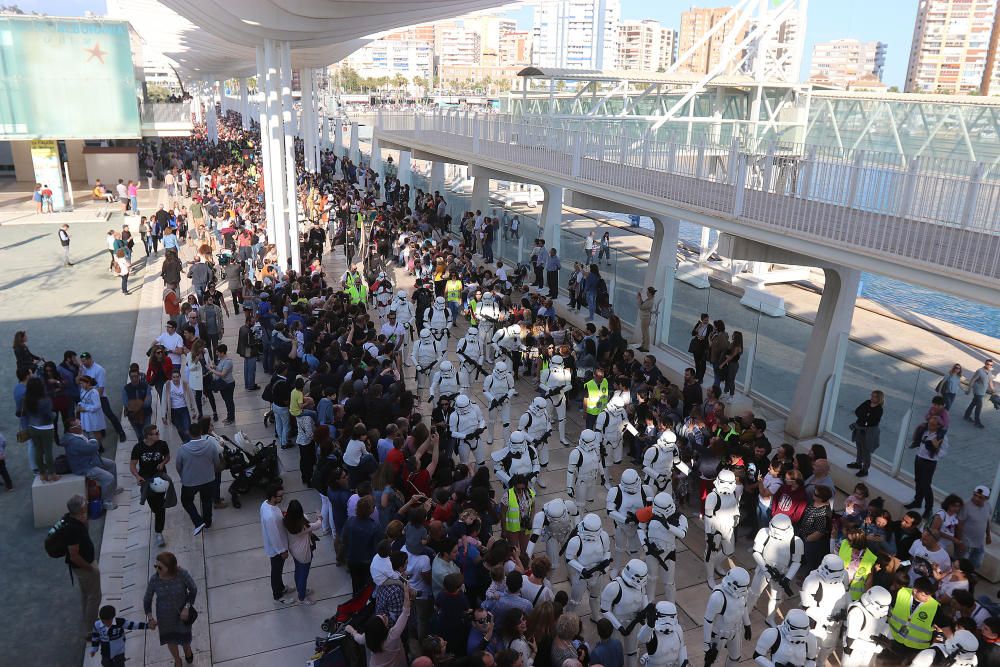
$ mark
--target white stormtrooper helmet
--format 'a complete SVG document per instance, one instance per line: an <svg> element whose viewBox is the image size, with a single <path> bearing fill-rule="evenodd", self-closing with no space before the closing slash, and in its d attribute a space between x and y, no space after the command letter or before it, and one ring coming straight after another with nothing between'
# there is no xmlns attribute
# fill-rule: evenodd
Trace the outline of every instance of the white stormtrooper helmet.
<svg viewBox="0 0 1000 667"><path fill-rule="evenodd" d="M640 492L641 488L641 482L638 473L632 468L628 468L622 472L620 479L620 485L626 493L635 494Z"/></svg>
<svg viewBox="0 0 1000 667"><path fill-rule="evenodd" d="M406 291L402 290L398 290L396 294L396 296L397 300L401 302L405 302L407 297Z"/></svg>
<svg viewBox="0 0 1000 667"><path fill-rule="evenodd" d="M526 436L524 432L519 430L517 430L512 432L510 436L509 447L510 451L514 453L521 454L527 452Z"/></svg>
<svg viewBox="0 0 1000 667"><path fill-rule="evenodd" d="M493 375L498 378L503 377L506 373L508 369L506 363L502 361L498 361L495 365Z"/></svg>
<svg viewBox="0 0 1000 667"><path fill-rule="evenodd" d="M886 616L892 603L892 595L888 590L880 586L873 586L862 594L860 600L861 604L868 613L876 618L882 618Z"/></svg>
<svg viewBox="0 0 1000 667"><path fill-rule="evenodd" d="M673 499L670 493L664 492L660 492L653 498L653 513L658 516L663 518L667 518L673 515L676 511L676 507Z"/></svg>
<svg viewBox="0 0 1000 667"><path fill-rule="evenodd" d="M776 514L770 521L768 528L768 534L775 539L782 541L790 541L794 536L794 527L790 518L784 514Z"/></svg>
<svg viewBox="0 0 1000 667"><path fill-rule="evenodd" d="M426 341L430 339L431 335L429 328L423 328L420 332L419 336L421 340Z"/></svg>
<svg viewBox="0 0 1000 667"><path fill-rule="evenodd" d="M581 432L578 444L582 450L589 453L590 452L596 451L599 446L598 434L594 431L590 429L586 429Z"/></svg>
<svg viewBox="0 0 1000 667"><path fill-rule="evenodd" d="M440 310L445 307L445 301L444 297L439 296L435 298L434 307Z"/></svg>
<svg viewBox="0 0 1000 667"><path fill-rule="evenodd" d="M510 331L512 335L519 336L521 333L521 328L519 324L515 324L510 327Z"/></svg>
<svg viewBox="0 0 1000 667"><path fill-rule="evenodd" d="M442 373L448 373L453 371L453 364L448 360L443 360L440 364L440 369Z"/></svg>
<svg viewBox="0 0 1000 667"><path fill-rule="evenodd" d="M477 327L473 326L467 330L466 338L469 340L473 340L477 339L479 335L479 331Z"/></svg>
<svg viewBox="0 0 1000 667"><path fill-rule="evenodd" d="M565 501L559 497L548 502L543 506L543 510L547 518L551 520L557 520L563 518L568 513Z"/></svg>
<svg viewBox="0 0 1000 667"><path fill-rule="evenodd" d="M492 292L488 291L483 294L482 301L483 305L492 305L494 302L494 296Z"/></svg>
<svg viewBox="0 0 1000 667"><path fill-rule="evenodd" d="M648 566L644 560L633 558L626 564L625 568L621 571L620 578L625 585L637 590L645 590L648 574Z"/></svg>
<svg viewBox="0 0 1000 667"><path fill-rule="evenodd" d="M543 398L539 396L534 398L529 406L529 410L536 415L541 415L545 413L547 406L547 401Z"/></svg>
<svg viewBox="0 0 1000 667"><path fill-rule="evenodd" d="M468 396L464 394L459 394L455 400L455 405L456 409L460 415L465 415L471 411L471 402Z"/></svg>
<svg viewBox="0 0 1000 667"><path fill-rule="evenodd" d="M677 610L674 603L667 601L656 602L654 617L654 629L658 632L666 634L671 634L677 631Z"/></svg>
<svg viewBox="0 0 1000 667"><path fill-rule="evenodd" d="M625 392L621 391L622 392L617 392L609 399L608 407L614 410L624 410L625 406L629 403L630 399L629 395Z"/></svg>
<svg viewBox="0 0 1000 667"><path fill-rule="evenodd" d="M731 494L735 493L737 483L735 475L731 470L725 469L720 471L714 483L714 490L721 494Z"/></svg>
<svg viewBox="0 0 1000 667"><path fill-rule="evenodd" d="M945 651L952 659L957 658L961 660L967 660L975 656L979 646L979 642L975 635L967 630L962 629L955 632L953 636L945 641L944 645Z"/></svg>
<svg viewBox="0 0 1000 667"><path fill-rule="evenodd" d="M662 448L669 449L676 449L677 436L673 431L669 429L665 431L658 437L656 445Z"/></svg>
<svg viewBox="0 0 1000 667"><path fill-rule="evenodd" d="M727 573L722 582L722 588L731 595L738 598L742 598L746 597L751 580L750 576L746 569L739 567L734 567Z"/></svg>
<svg viewBox="0 0 1000 667"><path fill-rule="evenodd" d="M153 493L164 494L168 492L169 488L169 482L161 477L152 477L148 483L148 491Z"/></svg>
<svg viewBox="0 0 1000 667"><path fill-rule="evenodd" d="M592 513L588 513L581 522L579 528L579 534L582 540L587 541L595 541L599 540L599 536L602 529L601 520L598 515Z"/></svg>
<svg viewBox="0 0 1000 667"><path fill-rule="evenodd" d="M550 370L563 370L564 361L560 355L554 355L550 360Z"/></svg>
<svg viewBox="0 0 1000 667"><path fill-rule="evenodd" d="M800 609L792 609L787 613L779 631L784 638L788 639L790 643L797 644L803 643L808 639L810 628L810 620L806 612Z"/></svg>
<svg viewBox="0 0 1000 667"><path fill-rule="evenodd" d="M844 581L845 570L843 560L836 554L828 554L823 559L820 566L817 571L821 579L827 583L836 583Z"/></svg>

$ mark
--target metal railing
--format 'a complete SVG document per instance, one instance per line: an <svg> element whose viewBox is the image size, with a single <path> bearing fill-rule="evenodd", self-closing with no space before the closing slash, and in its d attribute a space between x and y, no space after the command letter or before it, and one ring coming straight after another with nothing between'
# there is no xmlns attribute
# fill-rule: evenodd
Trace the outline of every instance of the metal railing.
<svg viewBox="0 0 1000 667"><path fill-rule="evenodd" d="M146 103L141 106L141 122L145 124L160 123L191 123L191 106L190 102L183 102L179 103Z"/></svg>
<svg viewBox="0 0 1000 667"><path fill-rule="evenodd" d="M400 113L378 114L376 124L385 133L401 132L435 145L629 191L752 225L792 232L842 245L924 262L993 279L1000 279L1000 182L985 178L986 164L968 161L911 159L903 163L897 155L790 144L749 147L735 143L686 145L619 133L579 130L497 114L435 112L426 114Z"/></svg>

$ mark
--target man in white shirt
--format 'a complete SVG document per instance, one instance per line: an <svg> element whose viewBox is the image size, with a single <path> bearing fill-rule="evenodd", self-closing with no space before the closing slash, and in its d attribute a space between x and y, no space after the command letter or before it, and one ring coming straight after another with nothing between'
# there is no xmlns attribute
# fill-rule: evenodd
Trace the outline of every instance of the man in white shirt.
<svg viewBox="0 0 1000 667"><path fill-rule="evenodd" d="M938 540L930 530L924 530L920 540L914 542L910 548L911 566L909 572L910 587L912 587L917 578L926 577L936 582L940 581L951 572L951 559L946 550L942 548Z"/></svg>
<svg viewBox="0 0 1000 667"><path fill-rule="evenodd" d="M427 635L433 610L433 602L431 594L432 569L430 557L422 553L418 554L411 554L404 546L402 551L408 554L407 567L406 571L408 584L416 593L415 605L417 614L417 626L418 636L423 637Z"/></svg>
<svg viewBox="0 0 1000 667"><path fill-rule="evenodd" d="M264 550L270 561L270 577L273 599L276 604L286 604L290 598L286 598L293 590L285 586L282 577L282 570L289 555L288 550L287 534L283 524L283 513L280 507L284 494L284 489L279 481L268 487L266 500L262 504L260 510L260 517L262 529Z"/></svg>
<svg viewBox="0 0 1000 667"><path fill-rule="evenodd" d="M508 280L506 269L504 267L502 260L497 260L497 268L495 273L497 280L505 284Z"/></svg>
<svg viewBox="0 0 1000 667"><path fill-rule="evenodd" d="M83 367L82 374L92 377L95 381L97 389L101 399L102 410L107 420L111 423L117 434L120 442L124 442L127 439L118 417L112 409L106 391L106 372L104 368L95 362L89 352L83 352L79 357Z"/></svg>
<svg viewBox="0 0 1000 667"><path fill-rule="evenodd" d="M175 320L169 320L166 324L166 330L155 339L154 343L162 346L166 349L173 366L179 368L182 364L182 356L185 352L183 337L177 333L177 326Z"/></svg>

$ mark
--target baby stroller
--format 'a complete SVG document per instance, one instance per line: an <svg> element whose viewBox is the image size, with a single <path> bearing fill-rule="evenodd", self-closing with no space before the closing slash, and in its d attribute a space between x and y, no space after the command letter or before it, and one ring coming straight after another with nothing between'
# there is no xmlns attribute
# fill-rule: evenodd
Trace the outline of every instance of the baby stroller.
<svg viewBox="0 0 1000 667"><path fill-rule="evenodd" d="M365 667L365 648L354 641L343 628L350 623L357 629L362 628L374 611L375 603L373 599L374 585L370 583L362 592L350 600L338 606L335 615L325 620L320 629L327 634L323 637L317 637L315 641L316 652L307 662L307 667Z"/></svg>
<svg viewBox="0 0 1000 667"><path fill-rule="evenodd" d="M237 508L241 507L238 495L245 494L255 487L264 488L273 481L280 480L280 469L276 443L265 445L259 441L252 445L244 432L238 431L232 439L217 433L223 447L223 463L232 475L233 481L229 488L233 506Z"/></svg>

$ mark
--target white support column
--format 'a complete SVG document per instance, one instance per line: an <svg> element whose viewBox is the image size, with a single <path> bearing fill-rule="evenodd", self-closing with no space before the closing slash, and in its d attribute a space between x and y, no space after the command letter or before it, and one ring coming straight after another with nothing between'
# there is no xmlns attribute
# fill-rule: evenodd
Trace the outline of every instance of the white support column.
<svg viewBox="0 0 1000 667"><path fill-rule="evenodd" d="M320 145L321 151L326 151L331 148L330 133L330 120L327 113L324 109L320 109L321 123L321 140Z"/></svg>
<svg viewBox="0 0 1000 667"><path fill-rule="evenodd" d="M334 143L333 147L335 155L339 158L342 157L344 145L343 136L343 123L338 119L334 126Z"/></svg>
<svg viewBox="0 0 1000 667"><path fill-rule="evenodd" d="M266 109L266 104L260 103L258 111L258 120L261 131L260 135L262 159L262 171L260 177L265 185L265 219L268 239L273 243L274 237L274 222L273 199L270 190L271 167L270 162L270 138L268 134L268 127ZM263 91L266 78L265 51L263 46L256 46L257 86L258 91Z"/></svg>
<svg viewBox="0 0 1000 667"><path fill-rule="evenodd" d="M831 376L838 378L842 374L844 360L837 340L850 333L860 276L858 269L840 268L824 268L825 279L823 292L802 366L799 370L799 377L789 414L785 424L785 431L791 438L802 439L817 436L821 429L820 419L823 409L825 385ZM832 402L838 399L832 395L828 400ZM833 386L839 385L839 381L834 381Z"/></svg>
<svg viewBox="0 0 1000 667"><path fill-rule="evenodd" d="M264 52L265 70L265 100L266 132L269 145L269 167L264 174L270 176L265 182L267 200L271 202L273 223L272 238L276 248L279 266L286 267L288 262L289 248L289 239L285 199L286 193L284 163L284 135L282 124L280 66L280 44L274 40L265 40Z"/></svg>
<svg viewBox="0 0 1000 667"><path fill-rule="evenodd" d="M468 169L468 176L474 179L470 203L470 206L473 211L477 210L481 211L488 216L490 175L487 170L472 165Z"/></svg>
<svg viewBox="0 0 1000 667"><path fill-rule="evenodd" d="M413 176L411 158L411 151L399 151L399 160L397 176L400 182L400 187L407 185L413 190Z"/></svg>
<svg viewBox="0 0 1000 667"><path fill-rule="evenodd" d="M349 159L357 165L360 165L359 129L359 126L357 122L352 122L350 128L350 140Z"/></svg>
<svg viewBox="0 0 1000 667"><path fill-rule="evenodd" d="M381 147L378 139L373 136L371 146L371 158L369 168L381 177L382 175L383 162L381 152ZM385 184L382 178L382 183L383 189Z"/></svg>
<svg viewBox="0 0 1000 667"><path fill-rule="evenodd" d="M436 192L443 193L444 189L444 169L445 163L440 161L433 161L431 164L431 176L429 186L430 192L432 193Z"/></svg>
<svg viewBox="0 0 1000 667"><path fill-rule="evenodd" d="M544 194L544 199L540 219L542 236L545 241L546 249L554 248L561 257L561 226L564 189L560 186L540 184Z"/></svg>
<svg viewBox="0 0 1000 667"><path fill-rule="evenodd" d="M651 286L658 290L654 308L658 309L656 317L652 322L654 330L651 340L654 345L661 343L666 344L668 338L675 276L677 247L680 221L675 218L653 217L654 229L654 236L650 254L650 261L647 266L644 281L645 286Z"/></svg>
<svg viewBox="0 0 1000 667"><path fill-rule="evenodd" d="M300 136L303 141L303 162L306 173L315 173L316 169L313 163L314 152L313 148L314 136L314 125L312 121L312 70L304 67L300 72L301 97Z"/></svg>
<svg viewBox="0 0 1000 667"><path fill-rule="evenodd" d="M312 70L312 98L311 115L312 119L311 130L313 138L313 155L314 171L318 173L321 169L321 153L324 147L326 132L326 121L325 117L321 112L319 85L321 77L318 70Z"/></svg>
<svg viewBox="0 0 1000 667"><path fill-rule="evenodd" d="M289 261L292 269L300 272L298 211L295 163L295 144L291 87L291 72L290 42L280 42L280 63L281 103L284 138L285 176L287 192L286 198L287 224L289 239Z"/></svg>
<svg viewBox="0 0 1000 667"><path fill-rule="evenodd" d="M239 88L241 103L241 112L242 128L245 130L249 130L251 123L251 116L247 80L244 78L239 78Z"/></svg>

